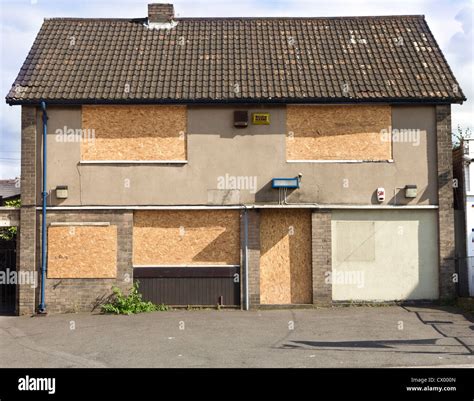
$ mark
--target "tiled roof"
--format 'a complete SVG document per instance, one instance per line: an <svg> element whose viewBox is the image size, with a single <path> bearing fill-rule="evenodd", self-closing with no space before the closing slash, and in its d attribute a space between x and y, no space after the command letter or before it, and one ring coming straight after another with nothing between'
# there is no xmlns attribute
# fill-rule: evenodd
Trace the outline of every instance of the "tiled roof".
<svg viewBox="0 0 474 401"><path fill-rule="evenodd" d="M105 103L162 102L167 103L260 101L265 102L356 102L360 101L399 102L462 102L465 98L423 16L385 16L381 17L291 18L176 18L177 25L170 29L150 29L145 26L146 19L46 19L7 98L9 104L33 103L43 100L52 103Z"/></svg>

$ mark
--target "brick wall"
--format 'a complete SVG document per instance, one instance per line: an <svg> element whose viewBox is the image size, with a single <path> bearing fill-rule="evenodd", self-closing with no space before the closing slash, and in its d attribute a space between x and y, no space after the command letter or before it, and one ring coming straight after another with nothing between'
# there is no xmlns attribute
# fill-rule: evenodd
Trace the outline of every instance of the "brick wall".
<svg viewBox="0 0 474 401"><path fill-rule="evenodd" d="M26 272L35 274L36 270L36 188L36 140L37 136L36 127L36 107L22 106L21 115L21 200L22 204L20 212L20 222L18 238L19 242L18 248L19 252L17 267L17 272ZM17 288L17 313L21 315L34 313L36 309L37 297L37 292L29 285L19 285Z"/></svg>
<svg viewBox="0 0 474 401"><path fill-rule="evenodd" d="M464 145L452 151L453 165L453 179L455 179L457 185L453 188L454 198L453 202L454 204L454 208L458 210L464 210L464 204L465 200L464 196L465 192L464 177L464 164L465 166L464 157Z"/></svg>
<svg viewBox="0 0 474 401"><path fill-rule="evenodd" d="M452 178L453 180L452 165L451 113L450 105L437 105L436 110L437 150L438 194L439 203L438 216L439 238L439 281L440 299L450 299L456 296L456 287L452 277L455 271L454 255L455 257L454 234L454 218Z"/></svg>
<svg viewBox="0 0 474 401"><path fill-rule="evenodd" d="M133 213L129 212L90 211L82 212L57 211L48 214L48 225L52 222L107 222L117 226L117 279L48 279L46 285L46 303L48 312L55 313L85 311L100 311L100 305L112 294L112 287L116 286L124 290L128 290L132 286L133 280L132 253Z"/></svg>
<svg viewBox="0 0 474 401"><path fill-rule="evenodd" d="M19 239L19 256L17 266L17 271L20 274L26 273L36 275L38 290L40 285L38 273L36 267L36 211L34 207L21 207L20 214L20 224L18 237ZM26 284L21 284L17 286L17 314L22 315L30 315L35 313L37 304L38 294L33 286Z"/></svg>
<svg viewBox="0 0 474 401"><path fill-rule="evenodd" d="M148 17L150 22L168 22L174 18L174 8L172 4L164 4L157 3L153 4L148 4Z"/></svg>
<svg viewBox="0 0 474 401"><path fill-rule="evenodd" d="M22 106L21 117L21 197L22 207L36 206L37 202L36 195L36 143L37 139L36 122L36 107Z"/></svg>
<svg viewBox="0 0 474 401"><path fill-rule="evenodd" d="M256 210L248 210L248 257L249 279L249 299L251 308L257 307L260 303L260 213Z"/></svg>
<svg viewBox="0 0 474 401"><path fill-rule="evenodd" d="M332 300L332 285L326 283L326 272L331 272L332 268L331 249L331 225L332 213L329 211L318 211L312 212L312 266L313 304L324 305L330 304Z"/></svg>

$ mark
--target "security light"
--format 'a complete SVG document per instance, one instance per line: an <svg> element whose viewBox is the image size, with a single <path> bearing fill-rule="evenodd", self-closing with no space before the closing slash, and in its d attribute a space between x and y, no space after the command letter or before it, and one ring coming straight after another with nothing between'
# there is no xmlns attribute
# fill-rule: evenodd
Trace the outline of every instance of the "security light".
<svg viewBox="0 0 474 401"><path fill-rule="evenodd" d="M417 186L415 185L406 185L405 188L405 197L408 198L416 198L417 194Z"/></svg>
<svg viewBox="0 0 474 401"><path fill-rule="evenodd" d="M57 186L56 189L56 198L59 199L67 199L68 195L68 186Z"/></svg>

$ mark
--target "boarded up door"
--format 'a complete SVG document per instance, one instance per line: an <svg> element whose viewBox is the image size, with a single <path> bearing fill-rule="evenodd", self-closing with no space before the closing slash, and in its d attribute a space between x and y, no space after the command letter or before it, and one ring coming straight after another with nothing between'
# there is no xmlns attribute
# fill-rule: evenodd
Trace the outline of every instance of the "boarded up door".
<svg viewBox="0 0 474 401"><path fill-rule="evenodd" d="M261 240L260 275L260 304L312 304L311 244L311 214L310 210L286 209L263 210L261 214L260 230Z"/></svg>

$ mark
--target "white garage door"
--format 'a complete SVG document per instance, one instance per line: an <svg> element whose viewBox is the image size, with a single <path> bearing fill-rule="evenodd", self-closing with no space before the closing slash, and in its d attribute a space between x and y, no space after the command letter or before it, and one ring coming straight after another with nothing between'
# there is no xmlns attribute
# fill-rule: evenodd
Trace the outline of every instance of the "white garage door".
<svg viewBox="0 0 474 401"><path fill-rule="evenodd" d="M332 281L333 300L384 301L397 300L438 299L438 259L436 210L412 210L396 211L386 210L365 211L333 211L332 230L332 271L328 279Z"/></svg>

